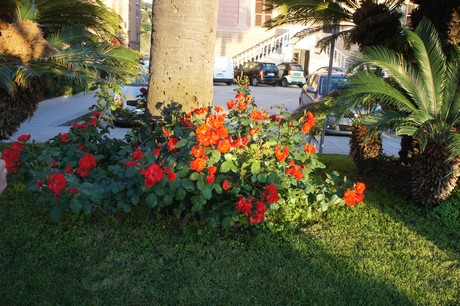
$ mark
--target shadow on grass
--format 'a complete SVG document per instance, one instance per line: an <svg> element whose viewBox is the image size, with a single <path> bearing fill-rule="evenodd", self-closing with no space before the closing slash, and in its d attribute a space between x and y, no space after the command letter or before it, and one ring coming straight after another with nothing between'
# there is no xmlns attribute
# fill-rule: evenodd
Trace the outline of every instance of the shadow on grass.
<svg viewBox="0 0 460 306"><path fill-rule="evenodd" d="M103 304L172 305L179 304L214 305L411 305L411 301L395 287L376 277L370 270L367 274L353 265L353 259L345 252L342 257L329 252L324 241L316 239L309 234L286 231L275 233L267 230L255 232L223 232L205 229L196 224L183 224L178 221L150 216L147 210L142 208L137 209L127 216L104 216L97 218L70 216L57 223L50 222L47 208L32 206L33 197L25 193L23 186L12 186L0 199L0 271L0 295L4 305L55 304Z"/></svg>

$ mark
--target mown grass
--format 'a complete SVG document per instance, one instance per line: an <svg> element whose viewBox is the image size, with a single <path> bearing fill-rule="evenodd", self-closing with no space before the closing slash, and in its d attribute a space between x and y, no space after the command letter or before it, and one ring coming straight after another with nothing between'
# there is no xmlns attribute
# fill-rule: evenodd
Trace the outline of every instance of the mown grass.
<svg viewBox="0 0 460 306"><path fill-rule="evenodd" d="M212 230L194 221L184 222L171 217L152 215L147 209L139 207L127 215L99 215L90 217L69 215L57 223L51 221L48 208L33 206L34 196L28 193L22 184L10 185L0 197L0 297L2 305L67 305L71 304L100 305L174 305L178 304L216 305L457 305L460 300L460 233L451 231L425 217L428 212L388 192L381 186L374 185L366 193L365 203L356 207L330 210L322 219L309 221L304 227L279 226L247 230L236 229L231 231ZM347 157L331 155L321 157L333 169L353 175L353 165Z"/></svg>

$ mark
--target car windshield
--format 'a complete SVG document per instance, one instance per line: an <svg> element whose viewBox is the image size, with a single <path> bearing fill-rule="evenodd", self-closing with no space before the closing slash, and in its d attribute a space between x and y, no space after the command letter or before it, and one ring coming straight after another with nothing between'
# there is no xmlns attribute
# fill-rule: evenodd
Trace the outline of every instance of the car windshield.
<svg viewBox="0 0 460 306"><path fill-rule="evenodd" d="M297 71L303 71L302 66L298 65L291 65L290 68L290 70Z"/></svg>
<svg viewBox="0 0 460 306"><path fill-rule="evenodd" d="M342 89L346 87L348 83L348 81L346 77L342 76L331 76L330 92L337 89ZM325 95L326 94L327 84L327 77L323 77L321 81L321 85L319 90L319 94L321 95Z"/></svg>
<svg viewBox="0 0 460 306"><path fill-rule="evenodd" d="M267 70L278 70L275 64L269 63L265 63L267 64L262 64L262 69Z"/></svg>

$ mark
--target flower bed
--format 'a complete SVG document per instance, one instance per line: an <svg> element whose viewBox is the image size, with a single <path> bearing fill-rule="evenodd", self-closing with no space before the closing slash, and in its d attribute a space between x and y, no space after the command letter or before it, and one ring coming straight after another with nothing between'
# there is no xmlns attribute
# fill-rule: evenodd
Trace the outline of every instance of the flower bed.
<svg viewBox="0 0 460 306"><path fill-rule="evenodd" d="M213 227L220 226L228 228L236 224L251 225L260 223L268 218L274 222L283 220L302 222L311 217L314 212L325 212L330 206L353 205L363 202L365 185L360 182L351 190L351 183L334 172L323 173L324 166L317 158L314 147L305 140L316 124L314 116L310 111L298 120L291 119L286 112L270 116L266 110L258 109L254 103L247 86L240 84L235 97L227 103L228 113L221 107L204 107L190 112L173 115L170 120L151 126L145 124L127 134L123 140L108 138L110 126L105 121L104 113L95 112L87 123L75 123L68 133L60 134L40 146L29 142L29 135L23 135L7 149L3 153L10 175L31 179L30 190L39 193L37 204L50 204L52 216L57 219L65 211L91 213L96 210L129 212L133 206L141 204L160 210L167 207L169 212L179 214L190 214L205 220Z"/></svg>

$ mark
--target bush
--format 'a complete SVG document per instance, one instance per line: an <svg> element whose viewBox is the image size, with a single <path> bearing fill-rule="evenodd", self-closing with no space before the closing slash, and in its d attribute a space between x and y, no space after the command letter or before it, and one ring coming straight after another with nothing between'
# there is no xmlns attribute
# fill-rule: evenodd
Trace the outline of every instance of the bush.
<svg viewBox="0 0 460 306"><path fill-rule="evenodd" d="M434 208L429 214L429 218L435 220L441 224L454 231L460 231L460 189L456 189L450 198Z"/></svg>
<svg viewBox="0 0 460 306"><path fill-rule="evenodd" d="M135 206L140 204L181 215L192 215L207 221L213 227L221 226L227 228L237 224L248 225L262 222L267 217L274 222L288 221L295 222L304 222L316 212L322 213L332 206L347 205L352 206L362 202L365 186L361 183L356 184L354 189L346 189L352 184L345 178L340 178L337 172L319 173L325 167L317 158L314 147L304 141L316 123L312 112L306 112L298 119L291 119L286 112L270 116L266 110L259 110L254 103L247 86L239 85L235 99L228 101L228 114L220 107L206 107L194 110L189 113L176 113L167 120L151 125L143 125L127 134L123 140L109 138L110 127L103 112L95 112L88 122L74 124L68 133L58 135L40 146L28 142L29 136L24 134L3 153L8 165L8 171L20 178L30 178L30 190L39 193L37 204L50 204L52 217L59 218L64 211L89 214L97 210L112 212L121 210L128 212Z"/></svg>

